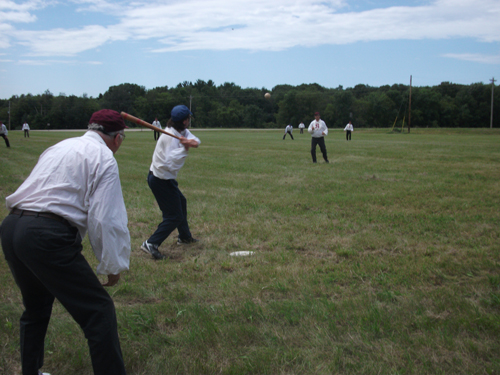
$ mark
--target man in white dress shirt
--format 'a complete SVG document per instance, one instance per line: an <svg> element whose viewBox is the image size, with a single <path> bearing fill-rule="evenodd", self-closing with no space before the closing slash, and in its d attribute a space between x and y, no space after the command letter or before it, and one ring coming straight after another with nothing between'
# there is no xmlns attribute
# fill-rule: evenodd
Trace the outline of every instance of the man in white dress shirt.
<svg viewBox="0 0 500 375"><path fill-rule="evenodd" d="M155 121L151 124L154 126L159 127L157 128L162 129L160 121L159 122L157 118L155 118ZM157 141L160 136L160 132L154 130L154 140Z"/></svg>
<svg viewBox="0 0 500 375"><path fill-rule="evenodd" d="M303 134L303 129L304 131L305 126L303 122L301 122L298 127L300 131L300 134Z"/></svg>
<svg viewBox="0 0 500 375"><path fill-rule="evenodd" d="M346 140L349 141L351 140L351 132L353 132L353 127L352 122L350 119L349 122L344 129L345 132L346 130Z"/></svg>
<svg viewBox="0 0 500 375"><path fill-rule="evenodd" d="M0 136L4 138L5 142L7 147L10 148L10 144L7 135L8 135L8 131L6 126L4 125L2 121L0 121Z"/></svg>
<svg viewBox="0 0 500 375"><path fill-rule="evenodd" d="M27 122L24 122L22 126L22 130L24 131L24 136L26 139L26 135L29 139L29 132L30 128Z"/></svg>
<svg viewBox="0 0 500 375"><path fill-rule="evenodd" d="M164 240L177 228L178 236L177 244L181 245L194 243L199 241L192 237L187 220L187 200L179 189L176 179L178 173L183 166L188 153L189 148L197 148L201 141L188 130L192 113L185 105L178 105L172 109L171 116L164 130L177 136L180 140L163 134L158 141L153 156L148 177L148 184L162 212L162 221L158 226L155 232L141 246L142 250L158 260L166 258L158 249Z"/></svg>
<svg viewBox="0 0 500 375"><path fill-rule="evenodd" d="M316 146L319 145L324 159L326 163L330 163L327 157L326 145L325 147L324 136L328 135L328 129L324 121L320 117L320 113L316 111L315 115L315 119L310 124L308 128L308 132L310 133L312 137L311 148L311 152L313 163L317 163L316 154Z"/></svg>
<svg viewBox="0 0 500 375"><path fill-rule="evenodd" d="M22 371L24 375L35 375L43 365L44 351L44 341L51 314L53 302L56 297L83 330L89 346L94 375L126 374L117 331L117 322L113 300L103 287L113 286L118 282L121 272L129 270L130 244L127 214L123 199L117 163L113 155L120 147L124 138L125 123L118 112L105 109L93 114L89 122L89 130L83 136L64 140L43 152L32 172L16 192L6 198L6 204L11 213L3 220L0 232L2 248L14 278L21 291L25 308L20 321L20 339ZM97 274L107 275L107 282L102 284L82 254L82 239L87 233L95 255L98 260Z"/></svg>
<svg viewBox="0 0 500 375"><path fill-rule="evenodd" d="M288 125L287 125L285 129L285 133L283 137L283 140L285 140L286 135L289 134L293 141L294 139L292 134L293 128L291 124L290 124Z"/></svg>

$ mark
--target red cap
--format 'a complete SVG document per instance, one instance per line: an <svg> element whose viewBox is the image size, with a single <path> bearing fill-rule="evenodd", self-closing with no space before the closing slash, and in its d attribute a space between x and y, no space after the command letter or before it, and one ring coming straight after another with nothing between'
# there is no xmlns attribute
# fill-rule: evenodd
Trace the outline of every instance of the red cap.
<svg viewBox="0 0 500 375"><path fill-rule="evenodd" d="M108 109L103 109L93 113L89 121L89 124L95 123L99 125L103 126L106 132L113 132L122 130L128 128L125 124L124 120L120 114L116 111Z"/></svg>
<svg viewBox="0 0 500 375"><path fill-rule="evenodd" d="M314 112L316 113L313 115L318 116L321 114L319 112Z"/></svg>

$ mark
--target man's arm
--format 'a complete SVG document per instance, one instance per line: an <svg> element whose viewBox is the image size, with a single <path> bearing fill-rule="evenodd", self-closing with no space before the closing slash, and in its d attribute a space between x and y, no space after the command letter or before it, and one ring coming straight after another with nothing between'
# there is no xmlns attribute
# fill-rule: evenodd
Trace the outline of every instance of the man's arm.
<svg viewBox="0 0 500 375"><path fill-rule="evenodd" d="M118 281L121 272L129 269L130 247L130 235L127 226L128 221L126 209L124 203L118 171L118 167L115 161L97 173L96 180L91 182L96 186L89 198L88 223L88 231L89 239L95 255L99 262L97 269L97 274L116 276L109 279L107 284L112 285Z"/></svg>

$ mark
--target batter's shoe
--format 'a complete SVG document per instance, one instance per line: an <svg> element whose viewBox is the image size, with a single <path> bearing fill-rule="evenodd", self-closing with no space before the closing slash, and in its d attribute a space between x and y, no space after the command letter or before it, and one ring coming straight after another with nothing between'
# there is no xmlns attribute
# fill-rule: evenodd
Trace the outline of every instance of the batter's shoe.
<svg viewBox="0 0 500 375"><path fill-rule="evenodd" d="M188 239L184 239L178 238L177 245L191 244L198 243L199 241L199 240L192 237Z"/></svg>
<svg viewBox="0 0 500 375"><path fill-rule="evenodd" d="M159 260L165 259L167 257L166 256L160 253L158 249L158 245L148 243L146 240L141 246L141 250L151 255L154 259Z"/></svg>

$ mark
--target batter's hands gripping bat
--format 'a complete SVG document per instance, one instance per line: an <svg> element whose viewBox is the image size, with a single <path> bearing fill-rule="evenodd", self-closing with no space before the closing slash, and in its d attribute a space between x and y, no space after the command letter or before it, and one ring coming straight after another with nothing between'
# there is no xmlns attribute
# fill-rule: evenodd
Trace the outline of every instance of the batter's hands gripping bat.
<svg viewBox="0 0 500 375"><path fill-rule="evenodd" d="M153 125L140 119L129 114L121 111L121 115L124 119L134 123L151 129L155 131L160 132L167 135L177 139L181 141L181 138L164 130Z"/></svg>

